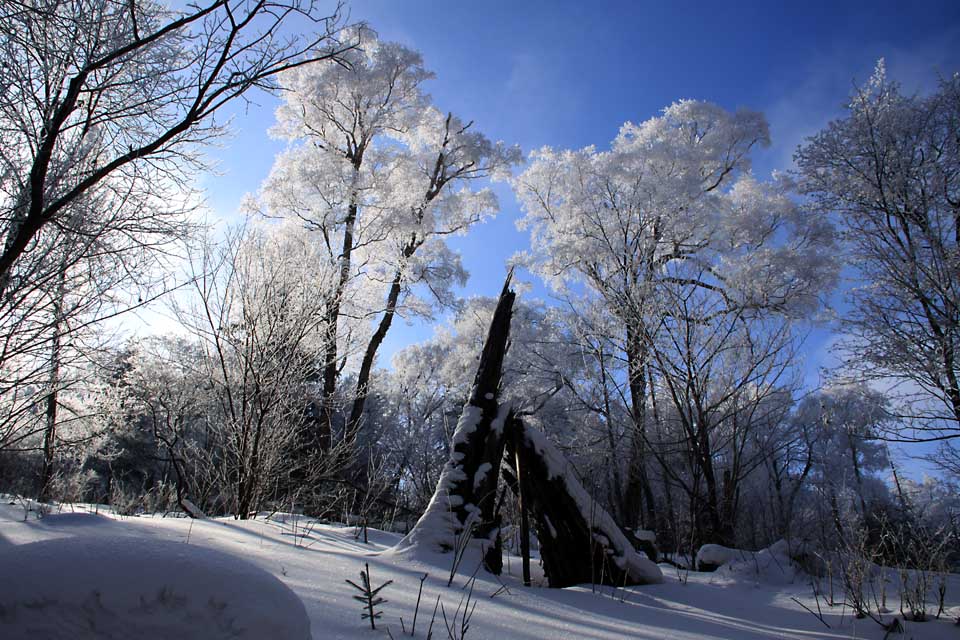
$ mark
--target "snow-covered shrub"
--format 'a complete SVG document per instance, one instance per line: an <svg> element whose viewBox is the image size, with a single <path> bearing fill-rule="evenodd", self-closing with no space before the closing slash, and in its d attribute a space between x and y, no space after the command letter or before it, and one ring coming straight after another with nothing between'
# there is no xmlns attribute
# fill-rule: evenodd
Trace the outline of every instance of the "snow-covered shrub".
<svg viewBox="0 0 960 640"><path fill-rule="evenodd" d="M919 526L914 528L900 531L897 543L900 554L897 569L900 585L901 613L907 618L916 622L927 621L932 597L936 591L937 617L943 612L947 584L946 577L949 572L949 557L951 548L955 541L952 533L943 529L930 530Z"/></svg>

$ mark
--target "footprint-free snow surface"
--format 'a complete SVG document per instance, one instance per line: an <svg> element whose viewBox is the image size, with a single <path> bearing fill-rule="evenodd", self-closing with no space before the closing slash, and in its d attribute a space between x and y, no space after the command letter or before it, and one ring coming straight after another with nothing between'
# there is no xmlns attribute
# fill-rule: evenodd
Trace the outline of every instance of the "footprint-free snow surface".
<svg viewBox="0 0 960 640"><path fill-rule="evenodd" d="M387 638L387 628L397 640L411 631L421 578L426 572L414 637L426 638L438 597L442 606L433 620L433 638L449 638L442 613L459 638L470 575L477 569L475 557L466 555L450 587L451 555L424 556L391 551L401 536L370 529L366 544L353 528L327 525L286 513L243 522L228 519L194 520L172 517L117 517L99 508L100 515L70 509L41 518L5 501L0 508L0 639L13 640L112 638L166 639L235 638L289 639ZM807 576L777 563L742 562L739 569L708 573L684 573L663 564L665 583L620 589L587 585L561 590L521 586L518 558L510 558L505 566L510 572L498 578L477 570L466 640L513 638L681 639L751 639L884 638L884 630L871 620L855 620L843 606L827 607L822 598L823 622L803 608L818 609ZM368 564L374 586L393 580L380 594L386 599L375 632L361 616L361 607L346 579L360 583L359 573ZM954 606L948 617L924 623L907 623L902 639L957 639ZM948 604L957 605L960 583L953 575L947 589ZM895 609L899 604L888 594L888 605Z"/></svg>
<svg viewBox="0 0 960 640"><path fill-rule="evenodd" d="M309 619L301 601L288 587L270 573L234 555L181 542L120 535L82 535L65 538L51 539L10 547L0 553L0 565L5 579L0 586L0 638L159 638L209 640L244 637L284 640L310 640Z"/></svg>

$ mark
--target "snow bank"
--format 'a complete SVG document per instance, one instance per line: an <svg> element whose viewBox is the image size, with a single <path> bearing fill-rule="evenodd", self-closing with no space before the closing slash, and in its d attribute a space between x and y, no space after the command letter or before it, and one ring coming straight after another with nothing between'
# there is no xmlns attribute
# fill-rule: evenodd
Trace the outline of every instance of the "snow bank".
<svg viewBox="0 0 960 640"><path fill-rule="evenodd" d="M698 571L713 571L725 564L745 553L750 553L727 547L717 544L704 544L697 553L695 565Z"/></svg>
<svg viewBox="0 0 960 640"><path fill-rule="evenodd" d="M0 556L0 637L9 640L42 638L52 640L105 638L170 639L269 638L279 640L310 640L310 625L304 605L290 589L269 573L233 555L180 542L162 541L131 536L101 536L80 536L36 542L3 549Z"/></svg>
<svg viewBox="0 0 960 640"><path fill-rule="evenodd" d="M830 630L802 606L817 610L809 582L759 588L753 580L726 581L713 574L668 570L665 583L623 590L585 586L566 589L523 588L519 580L519 559L507 556L509 573L498 578L479 571L474 590L475 610L467 640L539 640L544 638L606 640L771 640L838 640L849 638L881 640L884 631L871 620L857 620L846 606L823 607L822 615ZM211 548L237 555L279 575L304 600L316 640L386 640L388 627L396 640L403 640L400 618L409 626L418 597L419 577L430 572L423 589L416 637L423 640L436 599L440 595L449 619L464 593L461 580L451 588L446 587L451 555L438 556L436 564L415 566L397 559L371 553L397 541L398 536L370 531L371 543L376 536L382 543L366 545L354 539L354 528L317 524L309 548L295 546L288 529L276 522L154 517L111 519L105 527L102 517L69 516L44 525L44 520L24 520L21 506L0 504L0 558L4 550L27 551L30 547L14 547L53 535L132 536L169 539L183 549L186 537L205 548L187 547L187 551L212 555ZM358 572L369 562L376 585L392 579L394 583L380 594L387 598L377 632L371 631L343 578L357 579ZM906 633L890 635L890 640L959 640L953 617L921 623L903 621ZM0 587L7 593L28 588L21 569L12 575L6 562L0 564ZM28 639L90 637L77 616L67 632L50 632L41 626ZM199 620L196 630L163 634L167 639L220 637ZM22 640L25 636L8 623L4 613L0 615L0 640ZM128 640L158 637L138 631L111 633L104 624L101 637ZM947 603L955 607L960 589L960 575L949 576ZM283 636L273 629L249 631L246 636L267 640ZM433 629L434 639L447 638L440 611ZM888 607L898 611L897 588L888 587ZM129 580L131 588L143 581L131 570ZM476 564L466 560L463 566L472 572ZM534 563L534 584L542 577ZM231 565L243 564L231 557ZM31 561L29 571L40 563Z"/></svg>
<svg viewBox="0 0 960 640"><path fill-rule="evenodd" d="M803 552L802 546L792 548L785 540L780 540L769 547L756 552L729 548L718 545L703 545L697 555L697 566L701 571L703 566L714 566L718 577L736 581L746 581L774 585L789 585L798 581L806 583L809 578L793 559Z"/></svg>

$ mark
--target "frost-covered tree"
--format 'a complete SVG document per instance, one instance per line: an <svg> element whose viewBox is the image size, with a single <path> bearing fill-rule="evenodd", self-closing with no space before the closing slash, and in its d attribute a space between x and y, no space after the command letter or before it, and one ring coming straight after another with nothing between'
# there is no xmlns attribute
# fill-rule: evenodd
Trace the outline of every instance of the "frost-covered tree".
<svg viewBox="0 0 960 640"><path fill-rule="evenodd" d="M742 483L760 467L779 443L772 437L778 422L788 416L797 352L791 325L774 319L768 322L748 321L738 313L723 314L707 324L698 320L710 307L694 296L674 315L685 318L678 331L669 331L669 340L654 349L651 370L656 390L651 396L653 424L645 438L657 462L665 490L673 490L673 507L680 501L689 512L691 531L684 541L713 542L736 546L741 509Z"/></svg>
<svg viewBox="0 0 960 640"><path fill-rule="evenodd" d="M804 500L810 489L808 480L816 462L818 440L823 433L818 422L811 420L808 411L789 413L796 408L791 400L784 408L784 418L775 422L758 440L758 447L763 453L763 466L759 490L754 496L766 503L764 518L768 532L773 540L792 537L794 526L798 524L804 505Z"/></svg>
<svg viewBox="0 0 960 640"><path fill-rule="evenodd" d="M215 433L219 430L209 428L218 424L220 414L207 377L205 354L196 341L182 337L153 337L131 346L125 357L126 370L117 372L116 384L123 397L115 430L117 437L147 441L151 456L146 459L128 461L130 471L143 472L159 466L157 477L160 487L170 487L177 506L192 517L201 513L196 506L214 513L217 506L207 502L210 495L224 494L223 487L212 487L209 481L214 476L217 457ZM117 472L120 465L115 461L107 468L111 475Z"/></svg>
<svg viewBox="0 0 960 640"><path fill-rule="evenodd" d="M889 427L890 417L887 408L888 401L883 394L864 385L840 385L828 388L803 400L797 408L795 421L817 431L810 443L812 454L812 466L810 479L821 501L819 508L826 507L829 520L839 536L843 539L849 514L854 514L861 519L868 518L871 503L887 495L888 489L875 474L890 467L887 446L876 439Z"/></svg>
<svg viewBox="0 0 960 640"><path fill-rule="evenodd" d="M289 224L275 228L246 228L230 233L222 245L209 245L194 263L194 295L191 301L178 304L176 311L180 322L199 342L203 378L217 408L216 447L220 454L219 483L229 498L229 509L239 518L246 518L271 492L284 475L296 470L301 461L291 454L303 436L304 409L311 394L309 375L325 327L323 310L335 277L318 258L314 238Z"/></svg>
<svg viewBox="0 0 960 640"><path fill-rule="evenodd" d="M282 75L285 103L278 109L275 133L294 144L279 157L262 191L263 208L270 215L298 219L319 238L323 260L339 274L325 309L326 336L320 371L324 398L316 420L318 445L329 448L337 410L338 387L344 367L353 359L357 371L352 394L339 393L350 406L345 412L344 440L352 441L359 432L375 357L396 315L429 315L436 304L452 305L451 287L467 277L458 258L444 241L497 212L496 196L488 188L473 188L479 179L504 177L519 160L519 150L489 140L469 123L433 107L422 85L433 75L424 68L420 54L401 45L379 41L373 32L364 28L341 38L361 40L361 48L345 54L343 65L301 67ZM361 318L361 326L344 327L348 318Z"/></svg>
<svg viewBox="0 0 960 640"><path fill-rule="evenodd" d="M943 79L937 91L927 96L904 95L897 83L886 78L882 60L868 84L853 91L846 114L806 141L796 154L804 191L823 211L834 212L843 229L850 263L856 268L858 280L850 293L851 310L843 319L847 371L856 380L882 380L896 391L900 401L894 409L910 429L897 429L899 438L916 439L960 438L960 191L960 75Z"/></svg>
<svg viewBox="0 0 960 640"><path fill-rule="evenodd" d="M173 11L151 0L12 0L0 3L0 346L0 447L20 446L37 428L30 418L45 403L45 477L52 474L61 374L76 357L69 349L90 336L86 328L143 302L158 290L158 264L191 231L189 193L194 175L204 166L201 149L225 130L217 115L252 89L273 89L278 72L323 60L334 62L356 42L341 43L334 35L344 24L337 4L327 14L308 0L211 0ZM312 26L315 34L302 38L285 31L295 19Z"/></svg>
<svg viewBox="0 0 960 640"><path fill-rule="evenodd" d="M760 114L743 110L733 113L708 103L683 100L665 109L663 115L638 124L626 123L607 152L590 147L574 151L540 150L532 154L530 167L513 183L526 214L522 224L531 231L531 250L525 262L566 296L581 313L591 305L599 305L611 320L612 334L605 337L625 368L626 391L623 395L632 424L624 491L626 524L653 520L653 495L646 469L645 436L653 352L671 331L731 314L760 316L769 313L794 313L815 308L819 291L832 279L834 269L829 250L829 226L798 208L787 196L785 180L762 183L749 173L750 151L768 142L767 124ZM693 308L689 317L674 317L678 302L692 297L707 299L709 311Z"/></svg>
<svg viewBox="0 0 960 640"><path fill-rule="evenodd" d="M4 3L0 23L0 51L3 57L0 114L3 210L2 245L0 252L0 293L34 283L39 236L46 227L70 226L72 205L91 192L116 199L99 222L103 232L139 232L146 235L138 244L162 241L171 232L156 199L164 196L163 183L184 179L197 160L197 145L209 140L221 130L213 118L219 110L254 87L270 88L279 72L320 60L336 60L356 43L342 44L333 36L341 21L338 11L324 16L309 3L290 1L215 0L177 13L151 1L121 2L113 0L20 0ZM282 34L282 27L294 16L304 17L320 27L317 35L303 39ZM146 207L119 207L131 199Z"/></svg>

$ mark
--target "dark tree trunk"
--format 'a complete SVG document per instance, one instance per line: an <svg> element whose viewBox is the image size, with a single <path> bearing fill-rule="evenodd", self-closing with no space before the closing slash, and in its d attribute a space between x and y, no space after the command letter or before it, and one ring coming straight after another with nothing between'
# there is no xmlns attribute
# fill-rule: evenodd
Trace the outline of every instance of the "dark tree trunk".
<svg viewBox="0 0 960 640"><path fill-rule="evenodd" d="M44 438L43 443L43 460L40 495L39 500L44 503L49 500L51 496L52 483L55 472L55 454L57 431L58 391L60 380L60 342L59 327L56 328L52 348L50 378L50 386L46 401Z"/></svg>
<svg viewBox="0 0 960 640"><path fill-rule="evenodd" d="M497 503L497 492L503 459L512 471L504 471L506 482L522 499L522 506L533 515L545 571L551 588L591 582L619 586L662 581L662 575L656 565L637 551L606 511L588 495L560 451L541 434L525 428L508 406L498 404L503 362L508 343L514 293L509 290L509 275L497 305L481 357L473 390L454 435L451 453L426 512L398 547L404 549L427 543L449 552L459 536L470 535L484 544L484 567L497 574L502 570Z"/></svg>
<svg viewBox="0 0 960 640"><path fill-rule="evenodd" d="M509 289L512 274L512 270L506 280L493 316L478 368L469 405L481 409L481 419L472 437L455 444L452 455L461 454L462 467L466 474L466 481L462 484L464 497L463 507L475 505L479 510L479 517L474 536L487 539L499 535L495 508L500 466L499 462L503 457L505 442L502 422L495 427L500 412L499 397L503 363L507 350L515 293ZM487 569L496 573L500 573L502 560L500 554L491 545L484 560ZM462 508L457 516L464 523L470 514Z"/></svg>
<svg viewBox="0 0 960 640"><path fill-rule="evenodd" d="M338 355L338 333L342 302L350 276L355 228L359 212L359 192L354 188L344 223L344 232L340 257L340 271L334 294L329 302L326 310L323 360L321 365L322 393L319 409L315 424L315 445L322 452L328 452L332 446L333 423L336 412L335 404L337 380L339 376ZM359 144L356 149L346 156L353 166L355 179L356 180L363 162L365 146Z"/></svg>
<svg viewBox="0 0 960 640"><path fill-rule="evenodd" d="M591 499L558 450L541 434L532 432L520 419L511 414L506 423L506 462L514 476L519 476L516 484L525 498L524 507L530 510L535 524L544 571L550 587L559 588L587 583L621 586L658 582L662 579L659 568L636 550L602 506Z"/></svg>
<svg viewBox="0 0 960 640"><path fill-rule="evenodd" d="M640 336L632 329L628 328L626 351L628 368L631 416L633 424L627 482L624 497L624 506L622 516L622 524L630 529L640 525L646 528L654 528L656 508L652 489L646 471L646 402L647 388L649 383L646 364L647 355Z"/></svg>
<svg viewBox="0 0 960 640"><path fill-rule="evenodd" d="M53 309L54 315L52 327L53 333L51 345L50 362L49 388L46 400L44 437L43 444L43 462L39 500L46 503L51 497L52 484L55 473L55 458L57 434L58 406L58 394L61 381L62 335L64 320L63 310L66 282L66 264L62 262L58 280L58 285Z"/></svg>
<svg viewBox="0 0 960 640"><path fill-rule="evenodd" d="M369 388L369 380L375 358L378 351L392 324L401 291L401 283L402 273L398 270L394 277L387 297L385 311L365 350L358 374L355 396L345 431L345 440L349 443L353 443L359 432Z"/></svg>
<svg viewBox="0 0 960 640"><path fill-rule="evenodd" d="M507 277L491 322L478 367L472 392L455 431L450 455L427 510L402 542L400 546L416 546L423 540L439 546L440 550L451 550L457 536L465 535L466 529L472 529L472 537L485 541L485 566L490 572L499 573L502 565L499 544L498 518L496 514L496 499L504 448L503 416L498 402L504 357L507 349L515 293L509 289L512 272Z"/></svg>

